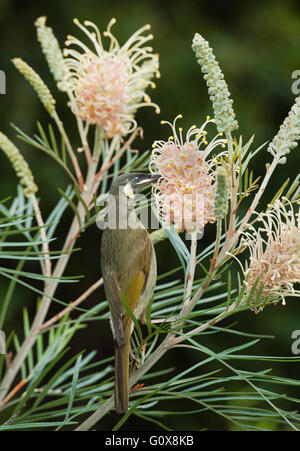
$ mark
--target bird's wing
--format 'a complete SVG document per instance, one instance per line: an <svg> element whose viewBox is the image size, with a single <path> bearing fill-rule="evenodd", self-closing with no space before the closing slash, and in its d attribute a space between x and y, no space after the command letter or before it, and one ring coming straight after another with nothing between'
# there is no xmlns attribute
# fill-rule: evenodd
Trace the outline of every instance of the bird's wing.
<svg viewBox="0 0 300 451"><path fill-rule="evenodd" d="M125 310L122 303L120 294L121 292L115 273L112 273L108 278L104 279L104 284L105 290L109 303L114 334L115 339L119 347L123 346L125 343L124 332L123 328L122 319L125 313Z"/></svg>
<svg viewBox="0 0 300 451"><path fill-rule="evenodd" d="M123 272L121 277L120 282L121 289L126 297L126 301L133 312L139 299L144 292L147 284L148 279L153 248L152 249L151 241L148 235L145 235L146 239L143 241L143 245L134 252L133 258L131 262L125 267L126 271ZM138 248L138 242L137 245Z"/></svg>
<svg viewBox="0 0 300 451"><path fill-rule="evenodd" d="M106 283L105 289L110 300L111 315L115 333L115 338L119 346L122 346L124 342L124 331L131 323L131 319L129 315L125 313L121 298L121 293L125 296L127 304L133 312L147 285L148 278L153 249L150 238L145 234L142 243L138 241L128 254L128 258L125 265L118 271L114 272L112 276Z"/></svg>
<svg viewBox="0 0 300 451"><path fill-rule="evenodd" d="M150 238L149 239L148 233L142 243L142 246L136 243L136 250L132 254L132 259L130 258L120 278L120 286L122 291L126 297L126 301L133 312L139 299L143 293L147 284L153 250Z"/></svg>

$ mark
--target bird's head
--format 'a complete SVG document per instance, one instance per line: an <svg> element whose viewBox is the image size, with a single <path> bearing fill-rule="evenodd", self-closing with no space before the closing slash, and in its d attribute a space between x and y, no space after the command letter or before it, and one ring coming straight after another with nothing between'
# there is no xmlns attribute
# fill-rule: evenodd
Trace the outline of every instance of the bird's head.
<svg viewBox="0 0 300 451"><path fill-rule="evenodd" d="M124 194L128 199L134 199L135 194L139 193L142 189L146 187L152 183L156 182L161 176L156 174L150 174L144 173L138 172L140 173L133 173L123 174L116 179L112 185L110 189L110 193L114 195Z"/></svg>

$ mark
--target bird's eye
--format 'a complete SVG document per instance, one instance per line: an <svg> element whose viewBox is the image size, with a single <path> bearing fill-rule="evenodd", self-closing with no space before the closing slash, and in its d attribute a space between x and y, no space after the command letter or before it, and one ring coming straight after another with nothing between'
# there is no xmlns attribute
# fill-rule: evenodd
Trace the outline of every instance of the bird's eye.
<svg viewBox="0 0 300 451"><path fill-rule="evenodd" d="M138 176L137 175L134 179L134 181L136 184L140 182L140 177Z"/></svg>

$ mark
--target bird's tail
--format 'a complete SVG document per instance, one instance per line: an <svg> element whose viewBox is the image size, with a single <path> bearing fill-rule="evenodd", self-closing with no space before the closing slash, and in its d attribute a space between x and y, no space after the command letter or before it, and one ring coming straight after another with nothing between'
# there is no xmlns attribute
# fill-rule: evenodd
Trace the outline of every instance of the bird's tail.
<svg viewBox="0 0 300 451"><path fill-rule="evenodd" d="M119 348L116 342L115 345L115 407L117 413L125 413L128 411L129 395L128 377L129 373L129 359L130 337L130 326L124 332L125 340L125 344Z"/></svg>

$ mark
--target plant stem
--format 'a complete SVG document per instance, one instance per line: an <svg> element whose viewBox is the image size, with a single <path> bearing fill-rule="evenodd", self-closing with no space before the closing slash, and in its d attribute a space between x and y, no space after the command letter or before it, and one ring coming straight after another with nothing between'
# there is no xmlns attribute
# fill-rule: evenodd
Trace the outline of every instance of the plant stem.
<svg viewBox="0 0 300 451"><path fill-rule="evenodd" d="M71 252L67 252L62 254L55 267L53 274L53 278L58 280L51 279L45 288L45 291L28 335L24 341L15 357L7 369L0 386L0 403L5 398L6 394L28 354L32 348L40 332L40 329L46 317L51 303L51 299L54 294L59 283L59 279L62 275L71 256ZM101 142L100 138L101 134L98 129L96 133L95 146L93 156L89 167L86 179L86 189L83 193L82 197L88 206L93 197L94 180L101 152ZM63 247L63 251L72 250L76 242L80 228L77 216L75 216L72 222ZM78 204L78 212L80 219L80 223L84 225L86 210L80 201Z"/></svg>
<svg viewBox="0 0 300 451"><path fill-rule="evenodd" d="M180 336L176 337L175 342L176 344L180 343L185 340L186 337L190 337L194 335L199 334L211 327L233 313L234 313L238 303L234 302L229 306L229 308L224 311L214 318L199 326L191 331L186 333L185 336Z"/></svg>
<svg viewBox="0 0 300 451"><path fill-rule="evenodd" d="M117 154L112 159L108 158L104 161L102 166L100 170L96 175L95 177L95 181L97 181L101 180L103 175L111 168L118 159L120 159L125 152L139 134L141 134L141 128L139 127L134 131L130 137L121 148Z"/></svg>
<svg viewBox="0 0 300 451"><path fill-rule="evenodd" d="M173 333L169 333L163 342L162 342L141 367L136 370L134 374L130 377L129 382L129 387L133 386L139 381L141 377L149 371L155 364L169 349L173 347L174 343L175 336ZM76 431L88 431L102 418L113 408L114 404L114 396L113 396L106 401L105 401L103 405L80 425L76 429Z"/></svg>
<svg viewBox="0 0 300 451"><path fill-rule="evenodd" d="M22 379L11 391L3 400L0 404L0 407L2 407L7 404L16 393L17 393L26 385L28 381L26 379Z"/></svg>
<svg viewBox="0 0 300 451"><path fill-rule="evenodd" d="M278 164L279 157L275 157L271 164L268 168L263 181L254 199L253 200L251 205L244 217L238 229L233 236L226 240L217 260L218 265L226 256L227 252L231 252L230 251L237 241L240 235L245 228L251 216L255 210L258 204L273 173Z"/></svg>
<svg viewBox="0 0 300 451"><path fill-rule="evenodd" d="M232 161L233 155L233 142L231 133L229 132L230 133L226 133L226 137L228 146L228 152L229 160Z"/></svg>
<svg viewBox="0 0 300 451"><path fill-rule="evenodd" d="M239 183L235 173L236 167L235 169L235 164L233 160L231 160L231 177L230 192L231 190L230 197L230 207L229 224L228 228L227 237L230 238L232 237L235 231L236 224L237 202L239 186Z"/></svg>
<svg viewBox="0 0 300 451"><path fill-rule="evenodd" d="M212 279L213 278L208 278L203 284L196 292L193 297L190 297L191 293L190 293L189 297L187 297L181 312L180 313L180 318L184 318L186 316L190 314L205 291L208 287ZM217 220L217 226L216 243L212 260L211 259L211 264L209 273L212 274L216 266L217 258L219 253L222 231L222 220Z"/></svg>
<svg viewBox="0 0 300 451"><path fill-rule="evenodd" d="M58 128L60 133L64 140L75 171L79 186L82 192L84 188L84 182L81 170L78 161L77 157L74 152L67 134L64 128L63 123L58 116L56 112L53 116L53 117Z"/></svg>
<svg viewBox="0 0 300 451"><path fill-rule="evenodd" d="M206 330L226 317L234 313L236 306L235 301L229 308L214 318L184 335L177 336L173 333L169 333L164 340L150 356L142 366L136 370L129 380L129 387L133 386L161 359L166 352L182 342L188 337L198 334ZM74 430L77 431L88 431L112 409L114 405L114 397L112 396L96 411Z"/></svg>
<svg viewBox="0 0 300 451"><path fill-rule="evenodd" d="M189 271L188 275L187 282L184 292L184 299L187 300L190 298L192 291L193 284L195 271L196 263L197 238L197 234L198 233L195 232L191 233L191 249L190 254Z"/></svg>
<svg viewBox="0 0 300 451"><path fill-rule="evenodd" d="M91 161L92 156L91 153L87 139L88 128L85 129L83 125L83 121L78 117L76 117L77 123L78 128L81 139L82 145L85 155L88 166L89 165Z"/></svg>
<svg viewBox="0 0 300 451"><path fill-rule="evenodd" d="M52 272L52 268L49 251L49 247L48 243L47 234L44 222L40 210L38 201L35 195L36 194L31 194L31 196L30 196L33 206L35 212L36 220L40 228L39 232L40 234L43 245L43 249L45 256L45 267L43 271L44 275L48 277L50 277ZM45 279L45 290L49 280L49 279Z"/></svg>
<svg viewBox="0 0 300 451"><path fill-rule="evenodd" d="M218 219L217 222L217 228L216 239L216 243L212 260L212 265L211 270L214 269L220 249L221 238L222 234L222 219Z"/></svg>
<svg viewBox="0 0 300 451"><path fill-rule="evenodd" d="M68 313L72 311L74 308L87 299L88 296L100 287L103 283L103 278L100 278L99 280L92 285L79 297L74 301L69 304L69 306L64 309L59 313L54 316L46 322L40 327L40 331L44 331L58 321L64 316Z"/></svg>

